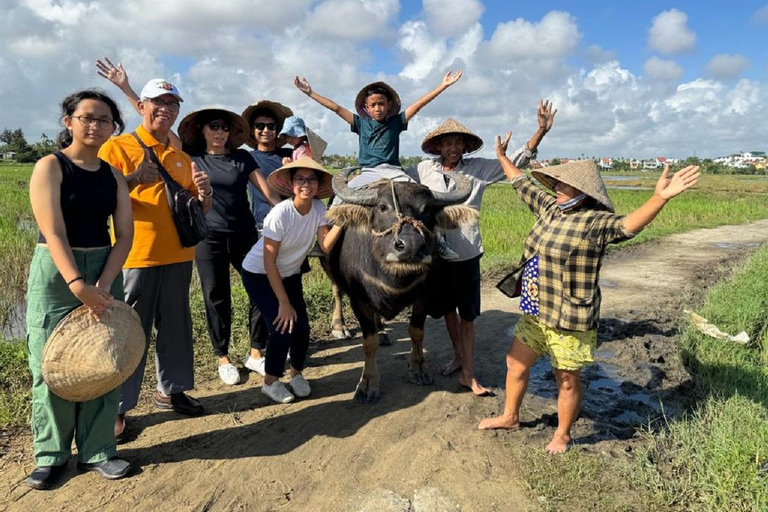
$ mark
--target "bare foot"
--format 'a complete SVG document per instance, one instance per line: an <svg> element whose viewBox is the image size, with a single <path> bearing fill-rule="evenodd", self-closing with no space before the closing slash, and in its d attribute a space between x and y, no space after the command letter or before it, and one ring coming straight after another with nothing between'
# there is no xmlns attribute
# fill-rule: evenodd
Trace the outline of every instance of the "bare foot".
<svg viewBox="0 0 768 512"><path fill-rule="evenodd" d="M462 360L455 358L448 363L439 369L438 373L445 376L451 375L462 368Z"/></svg>
<svg viewBox="0 0 768 512"><path fill-rule="evenodd" d="M125 414L118 414L116 417L114 427L114 434L116 438L120 438L123 434L125 430L126 425L125 420Z"/></svg>
<svg viewBox="0 0 768 512"><path fill-rule="evenodd" d="M459 384L462 386L472 390L473 393L477 396L494 396L492 389L482 386L478 381L476 377L472 377L468 383L463 375L459 377Z"/></svg>
<svg viewBox="0 0 768 512"><path fill-rule="evenodd" d="M572 438L568 435L564 435L555 433L552 440L546 448L547 452L552 455L557 454L561 454L565 453L568 449Z"/></svg>
<svg viewBox="0 0 768 512"><path fill-rule="evenodd" d="M502 429L513 430L517 430L519 427L519 420L514 417L504 415L492 418L487 418L481 421L477 429L484 430Z"/></svg>

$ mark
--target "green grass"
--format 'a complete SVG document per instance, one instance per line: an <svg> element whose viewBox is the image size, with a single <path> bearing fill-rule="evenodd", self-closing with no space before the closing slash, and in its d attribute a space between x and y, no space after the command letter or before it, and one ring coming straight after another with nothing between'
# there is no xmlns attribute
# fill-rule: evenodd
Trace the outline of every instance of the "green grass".
<svg viewBox="0 0 768 512"><path fill-rule="evenodd" d="M670 423L669 428L655 436L651 436L643 458L649 461L641 470L657 505L665 504L673 510L719 511L723 510L768 511L768 475L758 476L758 468L768 460L768 247L757 253L730 279L716 286L708 296L700 313L726 332L735 333L745 330L754 342L748 347L709 338L690 327L686 330L682 339L683 357L693 377L699 399L699 403L689 417Z"/></svg>

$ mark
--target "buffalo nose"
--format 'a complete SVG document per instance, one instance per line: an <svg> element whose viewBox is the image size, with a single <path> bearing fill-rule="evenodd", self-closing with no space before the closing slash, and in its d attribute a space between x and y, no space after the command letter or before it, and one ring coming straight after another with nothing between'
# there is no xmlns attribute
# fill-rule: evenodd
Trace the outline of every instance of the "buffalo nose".
<svg viewBox="0 0 768 512"><path fill-rule="evenodd" d="M399 238L395 240L394 245L395 250L399 253L401 253L405 250L406 246L405 242L401 239L399 239Z"/></svg>

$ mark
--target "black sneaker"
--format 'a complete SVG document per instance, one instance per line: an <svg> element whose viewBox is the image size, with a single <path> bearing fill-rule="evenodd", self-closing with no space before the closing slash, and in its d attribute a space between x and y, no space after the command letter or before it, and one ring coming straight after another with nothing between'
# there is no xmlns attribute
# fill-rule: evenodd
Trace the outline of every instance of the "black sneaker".
<svg viewBox="0 0 768 512"><path fill-rule="evenodd" d="M168 410L173 410L180 414L191 416L199 416L203 414L204 410L202 404L197 400L189 396L182 392L166 395L157 390L153 404L158 408Z"/></svg>
<svg viewBox="0 0 768 512"><path fill-rule="evenodd" d="M65 471L67 464L66 463L56 466L37 466L27 478L25 482L31 488L39 490L46 490L51 488Z"/></svg>
<svg viewBox="0 0 768 512"><path fill-rule="evenodd" d="M83 463L78 461L77 466L78 470L83 471L94 471L98 473L103 477L110 480L117 480L125 477L131 468L131 464L126 461L117 457L109 458L111 459L96 463Z"/></svg>

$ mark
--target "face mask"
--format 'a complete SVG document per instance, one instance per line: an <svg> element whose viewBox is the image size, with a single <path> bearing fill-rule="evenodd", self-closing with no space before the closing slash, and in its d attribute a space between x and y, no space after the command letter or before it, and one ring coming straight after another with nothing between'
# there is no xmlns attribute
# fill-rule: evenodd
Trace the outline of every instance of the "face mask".
<svg viewBox="0 0 768 512"><path fill-rule="evenodd" d="M561 204L557 205L561 212L565 212L569 211L573 209L581 202L586 199L587 195L583 193Z"/></svg>

